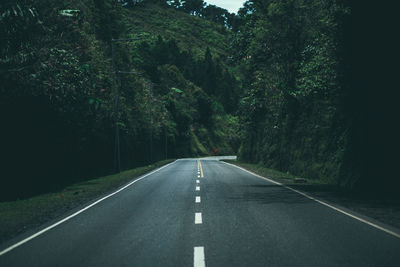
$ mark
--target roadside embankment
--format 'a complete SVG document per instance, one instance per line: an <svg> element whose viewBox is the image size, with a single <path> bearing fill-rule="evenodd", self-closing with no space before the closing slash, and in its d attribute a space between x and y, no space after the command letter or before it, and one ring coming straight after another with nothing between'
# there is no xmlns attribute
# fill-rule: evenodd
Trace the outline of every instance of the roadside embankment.
<svg viewBox="0 0 400 267"><path fill-rule="evenodd" d="M26 199L14 201L0 202L0 243L1 243L26 231L38 227L47 222L63 216L70 211L98 198L109 192L114 190L146 173L172 162L172 159L157 162L150 165L124 171L120 173L101 177L71 185L58 192L54 192L40 195Z"/></svg>

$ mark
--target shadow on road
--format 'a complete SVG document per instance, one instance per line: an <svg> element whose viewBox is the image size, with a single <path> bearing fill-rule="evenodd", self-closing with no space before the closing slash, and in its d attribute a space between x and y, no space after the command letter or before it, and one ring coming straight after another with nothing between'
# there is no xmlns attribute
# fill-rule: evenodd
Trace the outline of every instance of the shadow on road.
<svg viewBox="0 0 400 267"><path fill-rule="evenodd" d="M297 193L291 191L281 186L277 185L264 185L256 184L254 185L242 185L241 192L234 193L229 199L236 201L256 202L262 204L282 203L285 204L302 204L311 203L311 201L305 197Z"/></svg>

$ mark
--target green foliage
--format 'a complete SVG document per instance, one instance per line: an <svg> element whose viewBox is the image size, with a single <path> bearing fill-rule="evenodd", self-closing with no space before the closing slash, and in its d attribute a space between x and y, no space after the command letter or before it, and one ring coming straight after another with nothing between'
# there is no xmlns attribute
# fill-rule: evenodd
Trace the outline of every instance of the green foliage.
<svg viewBox="0 0 400 267"><path fill-rule="evenodd" d="M183 91L177 88L173 87L170 89L180 94L184 92Z"/></svg>
<svg viewBox="0 0 400 267"><path fill-rule="evenodd" d="M97 36L103 41L108 42L113 38L119 38L120 34L124 32L124 25L121 20L121 16L124 12L120 5L113 0L93 0L95 11L94 13L93 11L94 27Z"/></svg>
<svg viewBox="0 0 400 267"><path fill-rule="evenodd" d="M205 4L203 0L185 0L182 5L182 9L189 13L193 15L200 15L203 8L204 8Z"/></svg>
<svg viewBox="0 0 400 267"><path fill-rule="evenodd" d="M237 63L242 72L245 91L240 103L243 141L240 151L240 158L254 162L260 162L268 166L314 178L324 178L338 181L344 159L346 122L341 105L344 90L341 55L343 51L339 45L344 17L348 15L349 9L339 1L324 0L318 1L292 0L282 1L248 1L240 12L240 29L231 40L233 52L232 61Z"/></svg>
<svg viewBox="0 0 400 267"><path fill-rule="evenodd" d="M199 17L192 16L183 12L170 8L164 8L144 1L140 6L129 10L129 16L124 16L123 21L127 28L127 32L130 37L138 37L152 44L160 36L165 40L175 40L180 49L191 53L196 60L204 56L205 50L209 47L212 54L219 58L225 58L229 55L227 50L229 37L229 31L224 27Z"/></svg>
<svg viewBox="0 0 400 267"><path fill-rule="evenodd" d="M224 26L162 6L166 1L148 1L124 8L117 0L76 0L70 1L56 0L26 1L3 1L0 7L1 44L0 51L0 118L6 130L1 133L2 161L6 167L3 172L1 183L8 183L8 187L2 186L1 198L21 198L38 193L56 190L73 182L113 172L115 126L119 129L121 153L121 168L126 169L167 157L178 157L206 154L218 147L227 153L232 151L232 141L226 142L224 133L236 133L231 128L236 127L236 123L225 123L226 111L232 113L236 110L229 100L238 98L235 93L239 89L234 85L235 79L225 60L229 31ZM142 40L126 42L114 41L115 87L111 56L111 39L138 37ZM29 190L19 192L21 183L28 184ZM21 172L14 172L22 166L26 167ZM230 92L229 97L224 98L225 92Z"/></svg>

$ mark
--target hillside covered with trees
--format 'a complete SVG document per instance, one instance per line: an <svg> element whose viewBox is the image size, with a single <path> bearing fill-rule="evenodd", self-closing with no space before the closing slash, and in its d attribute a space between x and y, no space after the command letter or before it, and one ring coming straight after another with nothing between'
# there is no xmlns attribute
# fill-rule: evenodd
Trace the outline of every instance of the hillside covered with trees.
<svg viewBox="0 0 400 267"><path fill-rule="evenodd" d="M1 56L0 68L1 76L0 99L2 128L1 147L2 174L1 199L18 198L62 187L73 182L118 171L115 138L117 124L119 133L121 169L130 168L165 158L205 155L215 152L233 154L238 145L238 120L233 113L239 97L237 81L226 64L229 30L223 26L148 0L131 6L120 1L108 0L90 1L32 1L6 1L1 3ZM133 40L114 41L112 46L112 39L129 39ZM21 183L26 185L26 190L20 188ZM114 54L114 77L112 54Z"/></svg>
<svg viewBox="0 0 400 267"><path fill-rule="evenodd" d="M396 25L378 16L386 13L366 1L328 0L248 0L236 15L201 0L154 0L132 1L104 0L41 0L7 1L0 3L0 76L1 161L3 168L1 178L1 199L16 199L62 187L71 183L164 159L215 154L238 154L240 160L255 163L300 176L324 180L348 189L396 195L398 185L395 158L398 135L393 126L396 121L396 98L392 92L393 69L384 61L390 58L395 42L388 37L392 31L387 25ZM27 185L25 191L18 188L21 183ZM120 154L116 149L116 141L120 144Z"/></svg>
<svg viewBox="0 0 400 267"><path fill-rule="evenodd" d="M328 181L341 187L374 195L398 196L397 188L400 184L394 161L398 148L397 128L393 123L398 120L396 109L393 71L395 65L390 62L396 51L391 25L394 17L387 6L378 6L368 1L321 0L317 1L298 0L278 1L254 1L246 1L245 6L239 12L240 26L233 39L233 61L239 66L242 77L244 92L240 102L242 133L242 143L239 154L242 160L259 163L269 167L301 176Z"/></svg>

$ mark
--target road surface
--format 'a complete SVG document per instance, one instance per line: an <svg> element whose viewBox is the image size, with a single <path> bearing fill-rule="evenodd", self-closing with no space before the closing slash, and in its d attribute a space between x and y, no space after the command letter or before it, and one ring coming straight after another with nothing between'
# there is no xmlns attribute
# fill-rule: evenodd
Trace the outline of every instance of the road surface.
<svg viewBox="0 0 400 267"><path fill-rule="evenodd" d="M143 178L63 222L6 252L6 247L0 247L0 266L175 266L230 266L364 266L400 266L400 237L383 231L281 186L262 179L231 165L210 158L199 161L195 159L185 159L179 160Z"/></svg>

